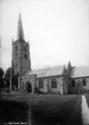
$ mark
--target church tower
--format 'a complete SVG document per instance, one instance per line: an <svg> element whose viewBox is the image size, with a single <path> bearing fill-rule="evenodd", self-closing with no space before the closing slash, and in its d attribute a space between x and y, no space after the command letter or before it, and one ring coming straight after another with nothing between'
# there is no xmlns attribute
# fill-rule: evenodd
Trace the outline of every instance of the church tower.
<svg viewBox="0 0 89 125"><path fill-rule="evenodd" d="M15 88L19 90L21 90L21 78L26 72L31 70L31 64L30 57L29 46L29 42L27 42L25 41L23 28L21 14L20 12L19 15L17 29L17 40L15 41L12 40L12 72L13 70L12 76L13 80L12 84L13 83L11 88L13 89ZM18 79L19 77L19 80L16 81L16 77Z"/></svg>

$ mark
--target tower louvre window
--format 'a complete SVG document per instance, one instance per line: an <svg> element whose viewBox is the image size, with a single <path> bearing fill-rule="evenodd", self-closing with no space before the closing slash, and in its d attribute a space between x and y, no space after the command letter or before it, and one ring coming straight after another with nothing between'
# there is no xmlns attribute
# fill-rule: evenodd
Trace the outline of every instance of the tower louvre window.
<svg viewBox="0 0 89 125"><path fill-rule="evenodd" d="M53 88L57 88L57 83L56 79L52 79L51 82L51 87Z"/></svg>
<svg viewBox="0 0 89 125"><path fill-rule="evenodd" d="M24 54L24 58L27 59L28 58L27 54Z"/></svg>
<svg viewBox="0 0 89 125"><path fill-rule="evenodd" d="M24 51L26 51L26 47L24 47Z"/></svg>

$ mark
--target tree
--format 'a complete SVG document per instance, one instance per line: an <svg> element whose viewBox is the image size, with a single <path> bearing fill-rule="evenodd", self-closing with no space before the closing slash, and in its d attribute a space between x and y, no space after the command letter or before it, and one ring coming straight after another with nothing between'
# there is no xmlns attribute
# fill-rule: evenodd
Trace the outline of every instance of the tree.
<svg viewBox="0 0 89 125"><path fill-rule="evenodd" d="M4 72L2 68L0 68L0 88L4 86L4 80L3 75L4 77Z"/></svg>
<svg viewBox="0 0 89 125"><path fill-rule="evenodd" d="M11 71L12 70L10 66L6 71L5 76L6 86L10 86L10 83Z"/></svg>
<svg viewBox="0 0 89 125"><path fill-rule="evenodd" d="M3 78L4 74L4 72L2 68L0 68L0 78Z"/></svg>
<svg viewBox="0 0 89 125"><path fill-rule="evenodd" d="M11 72L13 72L11 67L9 67L6 71L5 76L6 86L8 86L9 88L10 84ZM13 85L15 85L16 88L18 88L18 78L19 74L17 72L17 74L13 76L12 81ZM13 86L13 87L14 87L15 86Z"/></svg>

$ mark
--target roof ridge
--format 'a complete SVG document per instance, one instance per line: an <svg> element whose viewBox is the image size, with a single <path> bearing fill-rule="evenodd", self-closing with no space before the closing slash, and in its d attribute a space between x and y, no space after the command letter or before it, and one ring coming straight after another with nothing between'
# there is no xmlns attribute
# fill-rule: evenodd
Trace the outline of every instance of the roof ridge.
<svg viewBox="0 0 89 125"><path fill-rule="evenodd" d="M33 71L35 71L40 70L38 71L43 70L52 69L58 67L60 67L60 69L66 66L64 65L60 65L58 66L53 66L45 68L41 68L32 70Z"/></svg>
<svg viewBox="0 0 89 125"><path fill-rule="evenodd" d="M89 65L86 66L85 64L84 66L72 67L73 68L78 68L85 67L89 67Z"/></svg>

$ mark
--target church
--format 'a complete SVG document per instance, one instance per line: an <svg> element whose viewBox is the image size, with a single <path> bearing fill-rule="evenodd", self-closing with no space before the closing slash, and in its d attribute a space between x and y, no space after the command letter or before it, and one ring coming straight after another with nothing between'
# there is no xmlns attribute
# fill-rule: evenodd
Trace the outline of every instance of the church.
<svg viewBox="0 0 89 125"><path fill-rule="evenodd" d="M47 68L40 69L34 70L31 69L30 49L29 41L27 42L26 43L24 36L24 32L22 23L21 14L19 13L18 23L17 30L17 38L14 42L12 38L12 70L11 75L10 90L13 91L18 91L28 93L44 93L67 94L77 94L88 93L89 91L89 66L73 67L70 62L68 64L64 65L55 66Z"/></svg>

